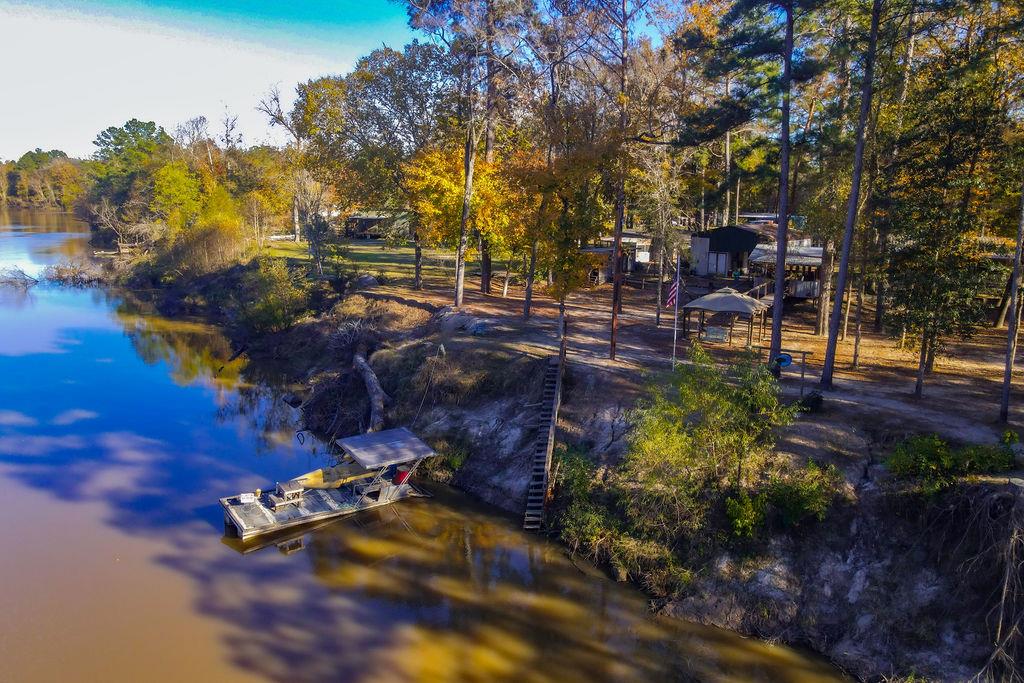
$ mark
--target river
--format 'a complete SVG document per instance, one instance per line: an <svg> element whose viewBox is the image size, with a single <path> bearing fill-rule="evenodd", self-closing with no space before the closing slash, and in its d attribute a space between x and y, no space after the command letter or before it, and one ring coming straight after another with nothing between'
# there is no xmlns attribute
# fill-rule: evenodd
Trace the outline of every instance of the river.
<svg viewBox="0 0 1024 683"><path fill-rule="evenodd" d="M295 438L294 412L280 398L290 388L235 359L225 338L207 324L158 317L114 292L43 285L26 290L0 288L0 679L12 681L603 681L838 681L835 671L811 656L722 631L653 617L643 594L567 557L559 545L519 530L516 521L442 488L433 499L414 499L333 523L299 537L290 545L243 554L223 538L218 497L267 485L326 463L323 445ZM87 252L87 228L67 216L0 209L0 269L13 264L34 275L53 262Z"/></svg>

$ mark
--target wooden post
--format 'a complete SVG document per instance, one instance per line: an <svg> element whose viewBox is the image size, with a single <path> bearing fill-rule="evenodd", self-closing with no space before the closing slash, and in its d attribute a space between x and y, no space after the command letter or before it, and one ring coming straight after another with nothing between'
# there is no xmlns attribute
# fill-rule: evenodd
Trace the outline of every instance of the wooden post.
<svg viewBox="0 0 1024 683"><path fill-rule="evenodd" d="M800 395L802 399L804 392L805 375L806 367L806 351L802 352L801 365L801 372Z"/></svg>
<svg viewBox="0 0 1024 683"><path fill-rule="evenodd" d="M676 268L674 310L673 330L672 366L674 369L676 362L676 351L678 331L678 323L679 303L682 296L682 290L680 273L681 262L680 264L681 255L677 252Z"/></svg>

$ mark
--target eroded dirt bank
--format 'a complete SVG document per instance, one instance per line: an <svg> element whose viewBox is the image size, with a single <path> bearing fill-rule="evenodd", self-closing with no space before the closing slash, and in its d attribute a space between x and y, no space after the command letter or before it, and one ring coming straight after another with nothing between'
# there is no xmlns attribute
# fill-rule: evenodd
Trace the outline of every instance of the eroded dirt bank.
<svg viewBox="0 0 1024 683"><path fill-rule="evenodd" d="M987 482L967 482L930 500L906 493L880 462L896 442L914 433L950 431L954 424L936 425L918 415L893 413L869 408L837 398L827 399L822 414L802 416L784 435L780 448L795 458L835 463L845 476L845 501L834 507L825 521L800 533L775 535L762 547L747 556L723 552L700 574L689 594L664 606L668 614L761 637L810 646L859 678L869 680L913 674L937 681L966 681L985 668L993 652L1005 565L1001 555L1013 524L1019 525L1024 509L1024 490L1001 477ZM981 425L977 429L993 441L995 430Z"/></svg>

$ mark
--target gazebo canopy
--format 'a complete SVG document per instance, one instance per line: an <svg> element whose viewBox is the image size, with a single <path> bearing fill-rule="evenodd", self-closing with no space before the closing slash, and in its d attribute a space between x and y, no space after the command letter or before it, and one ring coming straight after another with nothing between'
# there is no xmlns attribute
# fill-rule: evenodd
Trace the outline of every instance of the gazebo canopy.
<svg viewBox="0 0 1024 683"><path fill-rule="evenodd" d="M716 312L732 313L751 316L767 308L767 306L758 300L741 293L734 289L726 287L696 299L684 305L684 308Z"/></svg>

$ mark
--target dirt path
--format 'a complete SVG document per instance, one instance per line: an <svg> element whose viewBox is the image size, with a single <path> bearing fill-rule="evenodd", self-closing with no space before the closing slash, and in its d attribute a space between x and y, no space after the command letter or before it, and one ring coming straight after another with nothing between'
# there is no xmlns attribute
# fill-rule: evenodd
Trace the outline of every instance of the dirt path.
<svg viewBox="0 0 1024 683"><path fill-rule="evenodd" d="M851 318L848 337L839 343L835 389L826 393L826 400L867 425L876 422L904 425L907 430L934 431L953 441L990 443L996 440L1005 426L996 423L1005 330L983 329L973 339L953 341L936 360L934 371L926 379L923 399L912 397L917 355L910 348L900 349L896 341L869 329L874 313L869 309L864 313L859 369L851 370L855 321ZM672 348L671 312L663 316L661 327L655 326L654 291L626 288L620 323L617 361L608 360L611 287L606 285L572 294L566 305L569 335L568 351L571 361L634 383L644 371L661 371L669 368ZM492 338L508 346L537 355L557 353L557 304L539 292L535 293L532 317L524 322L522 315L522 288L510 287L508 298L503 298L497 285L492 296L481 294L472 279L467 282L464 310L484 321ZM783 348L809 352L803 391L815 390L826 340L813 334L814 310L810 301L788 305L783 334ZM413 300L436 309L451 304L451 290L449 284L436 280L417 292L401 287L381 287L379 293ZM710 344L709 351L725 362L740 355L745 335L738 326L734 345ZM782 376L786 392L795 396L800 394L799 368L795 365ZM1012 413L1010 428L1024 430L1024 410ZM1024 393L1016 388L1012 397L1016 406L1024 405ZM689 343L679 332L679 356L684 356Z"/></svg>

